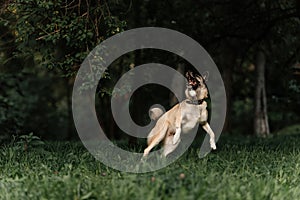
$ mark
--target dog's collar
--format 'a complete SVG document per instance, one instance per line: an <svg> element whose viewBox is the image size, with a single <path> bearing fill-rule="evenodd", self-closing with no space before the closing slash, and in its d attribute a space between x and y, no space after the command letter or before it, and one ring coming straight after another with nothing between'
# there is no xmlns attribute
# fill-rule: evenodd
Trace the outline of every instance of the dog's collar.
<svg viewBox="0 0 300 200"><path fill-rule="evenodd" d="M202 101L205 101L205 99L200 99L202 100L191 100L185 101L189 104L200 105L204 102Z"/></svg>

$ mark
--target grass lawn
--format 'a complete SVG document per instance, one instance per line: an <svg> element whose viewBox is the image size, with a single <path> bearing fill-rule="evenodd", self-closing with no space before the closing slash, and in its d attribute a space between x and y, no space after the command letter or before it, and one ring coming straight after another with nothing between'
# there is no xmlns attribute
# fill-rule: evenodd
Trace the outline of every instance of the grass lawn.
<svg viewBox="0 0 300 200"><path fill-rule="evenodd" d="M140 199L144 200L149 199L255 199L300 199L300 135L293 135L287 136L281 135L266 139L236 137L232 139L228 136L221 137L218 143L218 150L202 159L197 158L198 149L196 144L178 160L169 166L159 171L143 174L134 174L120 172L107 167L94 159L80 143L72 142L60 143L56 142L46 143L37 147L29 146L25 152L22 144L15 144L1 145L0 154L0 199L81 199Z"/></svg>

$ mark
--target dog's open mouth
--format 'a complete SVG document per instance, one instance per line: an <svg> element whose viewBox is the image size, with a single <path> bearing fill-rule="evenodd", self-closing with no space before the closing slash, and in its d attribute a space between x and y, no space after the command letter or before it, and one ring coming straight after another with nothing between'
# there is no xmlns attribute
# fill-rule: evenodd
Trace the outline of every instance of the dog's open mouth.
<svg viewBox="0 0 300 200"><path fill-rule="evenodd" d="M195 90L199 87L199 83L195 80L188 80L187 88Z"/></svg>

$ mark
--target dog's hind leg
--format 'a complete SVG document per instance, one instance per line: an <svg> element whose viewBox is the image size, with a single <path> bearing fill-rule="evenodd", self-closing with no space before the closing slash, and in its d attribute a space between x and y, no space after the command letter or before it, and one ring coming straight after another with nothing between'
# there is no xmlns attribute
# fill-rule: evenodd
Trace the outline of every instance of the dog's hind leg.
<svg viewBox="0 0 300 200"><path fill-rule="evenodd" d="M167 133L169 127L169 123L167 122L164 123L162 128L158 130L154 129L151 131L152 133L148 134L150 135L150 138L148 138L148 146L144 151L143 157L146 157L149 153L153 147L154 147L162 141ZM153 135L153 133L152 131L156 131Z"/></svg>
<svg viewBox="0 0 300 200"><path fill-rule="evenodd" d="M203 129L209 134L210 138L210 145L213 150L217 149L216 148L215 139L215 135L210 126L207 122L203 125L202 124Z"/></svg>

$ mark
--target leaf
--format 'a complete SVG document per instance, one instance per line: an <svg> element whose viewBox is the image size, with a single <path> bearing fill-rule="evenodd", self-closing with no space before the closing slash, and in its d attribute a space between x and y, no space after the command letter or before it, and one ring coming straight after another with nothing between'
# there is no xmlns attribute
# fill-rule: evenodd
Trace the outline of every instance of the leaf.
<svg viewBox="0 0 300 200"><path fill-rule="evenodd" d="M92 196L93 192L90 192L86 194L80 198L80 199L84 200L90 198Z"/></svg>

